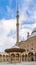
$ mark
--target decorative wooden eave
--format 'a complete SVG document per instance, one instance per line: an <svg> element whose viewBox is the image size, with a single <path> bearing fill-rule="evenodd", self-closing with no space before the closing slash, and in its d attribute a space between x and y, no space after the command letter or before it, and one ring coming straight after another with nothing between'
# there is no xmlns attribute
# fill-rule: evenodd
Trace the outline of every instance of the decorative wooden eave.
<svg viewBox="0 0 36 65"><path fill-rule="evenodd" d="M25 52L25 49L17 48L10 48L8 49L7 49L4 51L8 53L13 52Z"/></svg>

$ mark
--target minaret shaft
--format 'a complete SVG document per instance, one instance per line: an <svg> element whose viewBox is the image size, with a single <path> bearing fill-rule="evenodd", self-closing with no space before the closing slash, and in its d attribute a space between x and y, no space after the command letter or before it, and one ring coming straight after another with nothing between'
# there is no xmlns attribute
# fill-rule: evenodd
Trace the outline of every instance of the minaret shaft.
<svg viewBox="0 0 36 65"><path fill-rule="evenodd" d="M17 44L19 41L19 24L17 19L17 25L16 23L17 27Z"/></svg>
<svg viewBox="0 0 36 65"><path fill-rule="evenodd" d="M16 41L17 45L19 41L19 16L18 5L17 7L17 17L16 15L17 23L16 25L17 29L17 43Z"/></svg>

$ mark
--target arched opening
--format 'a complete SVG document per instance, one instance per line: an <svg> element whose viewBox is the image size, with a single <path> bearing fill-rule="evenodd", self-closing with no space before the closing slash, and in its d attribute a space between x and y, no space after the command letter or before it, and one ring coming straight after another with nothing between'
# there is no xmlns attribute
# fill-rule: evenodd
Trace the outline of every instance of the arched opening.
<svg viewBox="0 0 36 65"><path fill-rule="evenodd" d="M25 61L27 61L27 54L25 54Z"/></svg>
<svg viewBox="0 0 36 65"><path fill-rule="evenodd" d="M15 54L11 54L11 62L15 62Z"/></svg>
<svg viewBox="0 0 36 65"><path fill-rule="evenodd" d="M9 60L9 56L7 54L6 56L6 60L8 63Z"/></svg>
<svg viewBox="0 0 36 65"><path fill-rule="evenodd" d="M28 55L28 61L34 61L33 54L31 51Z"/></svg>
<svg viewBox="0 0 36 65"><path fill-rule="evenodd" d="M24 61L24 53L22 56L22 61Z"/></svg>
<svg viewBox="0 0 36 65"><path fill-rule="evenodd" d="M5 62L5 55L3 55L3 62Z"/></svg>
<svg viewBox="0 0 36 65"><path fill-rule="evenodd" d="M19 54L16 54L16 60L19 60Z"/></svg>

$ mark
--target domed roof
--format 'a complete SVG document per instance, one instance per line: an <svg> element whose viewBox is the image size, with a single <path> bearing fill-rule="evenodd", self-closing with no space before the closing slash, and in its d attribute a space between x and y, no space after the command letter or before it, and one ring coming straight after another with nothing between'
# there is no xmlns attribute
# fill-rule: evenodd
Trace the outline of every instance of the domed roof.
<svg viewBox="0 0 36 65"><path fill-rule="evenodd" d="M19 48L19 47L15 45L11 48Z"/></svg>
<svg viewBox="0 0 36 65"><path fill-rule="evenodd" d="M36 32L36 26L33 31L32 32L32 33Z"/></svg>
<svg viewBox="0 0 36 65"><path fill-rule="evenodd" d="M36 27L35 27L30 36L29 37L29 38L35 36L36 36Z"/></svg>

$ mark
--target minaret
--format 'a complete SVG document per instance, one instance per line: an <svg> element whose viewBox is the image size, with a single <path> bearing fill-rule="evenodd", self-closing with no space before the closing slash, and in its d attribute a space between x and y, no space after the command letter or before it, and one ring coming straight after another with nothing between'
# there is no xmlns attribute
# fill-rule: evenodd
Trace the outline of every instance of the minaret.
<svg viewBox="0 0 36 65"><path fill-rule="evenodd" d="M17 6L16 16L17 24L16 22L17 34L17 39L16 44L18 44L19 40L19 14L18 7L18 3Z"/></svg>

